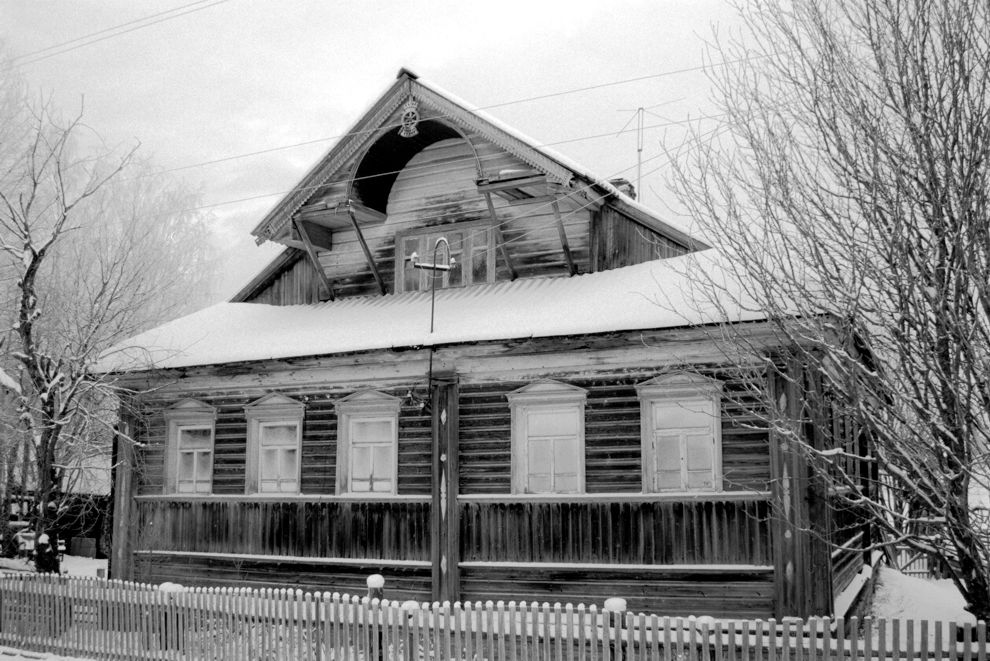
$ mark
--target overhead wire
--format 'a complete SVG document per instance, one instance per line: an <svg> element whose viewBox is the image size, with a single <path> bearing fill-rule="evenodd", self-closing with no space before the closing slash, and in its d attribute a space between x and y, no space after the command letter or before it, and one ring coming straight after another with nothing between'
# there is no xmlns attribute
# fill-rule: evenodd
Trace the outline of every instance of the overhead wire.
<svg viewBox="0 0 990 661"><path fill-rule="evenodd" d="M665 71L633 78L612 81L535 96L518 98L514 100L474 107L470 112L483 111L537 100L541 100L656 78L700 71L713 67L725 66L768 57L766 54L752 56L691 67ZM165 173L195 168L303 146L369 134L384 130L401 127L401 123L380 125L374 128L351 131L345 133L268 148L170 168L163 171ZM661 124L644 127L650 129L666 125ZM653 108L666 104L666 102L648 107ZM568 141L560 141L552 144L563 144ZM722 117L725 113L711 117ZM612 132L601 136L614 135Z"/></svg>
<svg viewBox="0 0 990 661"><path fill-rule="evenodd" d="M50 45L40 49L12 57L11 60L15 62L19 60L25 59L84 40L96 36L167 14L183 9L208 2L211 0L197 0L191 3L134 19L114 26L112 26L65 41Z"/></svg>
<svg viewBox="0 0 990 661"><path fill-rule="evenodd" d="M33 52L12 58L11 63L19 65L29 65L119 36L207 9L211 7L231 1L229 0L200 0L195 2L151 15L108 28ZM134 25L126 29L118 28ZM97 38L91 38L99 35L104 35Z"/></svg>
<svg viewBox="0 0 990 661"><path fill-rule="evenodd" d="M327 181L323 183L277 191L201 205L182 210L186 211L195 211L251 201L288 194L296 191L317 190L334 182ZM428 169L434 167L432 163L409 166L394 170L375 172L374 174L350 177L348 181L360 181L403 172L414 172L420 169ZM594 134L534 145L537 149L572 143L581 141L616 136L613 132ZM697 121L717 119L725 116L725 113L716 115L704 115L691 119L672 121L645 127L651 129L687 124ZM192 165L158 172L143 176L156 176L181 169L195 167ZM475 160L474 155L466 155L460 157L449 159L448 164L459 160ZM631 129L623 132L631 132L637 129Z"/></svg>

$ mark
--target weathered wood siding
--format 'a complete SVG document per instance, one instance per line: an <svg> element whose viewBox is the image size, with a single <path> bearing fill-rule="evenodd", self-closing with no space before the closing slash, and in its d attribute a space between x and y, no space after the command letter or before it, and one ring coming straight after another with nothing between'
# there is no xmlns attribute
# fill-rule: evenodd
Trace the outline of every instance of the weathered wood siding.
<svg viewBox="0 0 990 661"><path fill-rule="evenodd" d="M377 573L388 575L388 597L401 601L408 599L428 600L430 593L430 571L428 567L399 567L374 563L345 565L309 560L293 560L242 558L217 554L197 556L145 552L136 554L134 580L147 583L178 582L185 585L208 586L225 586L236 585L255 588L295 588L309 591L336 592L354 595L367 594L366 580L369 575Z"/></svg>
<svg viewBox="0 0 990 661"><path fill-rule="evenodd" d="M429 561L429 499L364 501L340 500L335 501L244 499L219 501L198 499L184 500L140 499L137 508L137 541L139 548L173 552L262 555L322 558Z"/></svg>
<svg viewBox="0 0 990 661"><path fill-rule="evenodd" d="M320 280L311 261L301 251L296 260L293 264L276 275L254 295L250 298L250 302L274 305L308 304L318 302L325 297Z"/></svg>
<svg viewBox="0 0 990 661"><path fill-rule="evenodd" d="M524 568L498 565L488 567L470 566L461 568L462 599L473 601L527 601L596 604L600 607L607 598L619 596L626 598L629 611L684 616L692 614L739 618L770 617L773 613L773 571L768 568L725 568L718 571L706 571L702 568L671 568L667 571L621 566Z"/></svg>
<svg viewBox="0 0 990 661"><path fill-rule="evenodd" d="M461 562L523 562L655 565L737 564L766 566L772 563L769 536L769 506L766 499L722 500L716 495L705 495L705 500L681 501L655 500L647 496L638 501L584 501L578 498L560 502L500 502L494 499L480 502L466 500L461 503L460 524Z"/></svg>
<svg viewBox="0 0 990 661"><path fill-rule="evenodd" d="M604 206L597 212L591 226L590 247L592 264L594 271L599 271L623 267L657 259L673 257L688 253L689 249L682 244L661 235L628 218L609 206Z"/></svg>
<svg viewBox="0 0 990 661"><path fill-rule="evenodd" d="M491 225L491 216L484 197L476 189L480 163L482 172L495 175L504 170L527 171L531 166L475 135L468 135L470 144L461 139L443 140L428 146L410 160L394 182L388 201L386 221L382 224L361 228L379 272L389 291L394 291L396 235L410 230L476 221ZM502 230L507 250L518 277L565 275L568 271L552 208L548 202L543 201L511 206L501 198L493 196L498 224ZM319 258L339 297L379 294L377 286L355 231L347 226L334 231L332 251L319 251ZM307 259L301 259L294 268L286 270L253 296L252 301L279 304L307 303L318 299L319 284ZM589 246L591 212L586 208L587 198L574 196L560 198L560 211L572 256L581 272L590 271ZM347 179L328 182L310 202L341 199L349 191ZM496 275L497 279L509 279L509 274L501 255L496 254Z"/></svg>
<svg viewBox="0 0 990 661"><path fill-rule="evenodd" d="M661 366L614 373L603 372L591 378L558 373L553 377L588 391L585 413L586 492L591 493L638 493L642 488L640 405L634 386L663 372ZM463 385L460 390L460 492L466 494L493 494L511 492L511 475L510 412L506 394L527 384L522 381L500 382L478 385ZM763 491L769 489L768 436L757 418L746 412L756 406L752 390L762 385L734 371L724 374L714 371L703 372L723 381L722 416L722 457L724 489L729 490L750 490Z"/></svg>
<svg viewBox="0 0 990 661"><path fill-rule="evenodd" d="M138 494L161 494L164 489L164 470L167 429L162 411L179 400L190 396L217 408L213 473L213 493L219 495L243 494L245 490L247 423L243 407L263 395L275 391L304 402L306 406L303 423L301 484L303 494L334 494L336 487L336 463L337 419L334 407L335 401L355 392L354 388L325 385L302 390L288 382L279 383L273 382L271 388L257 389L224 388L222 378L213 390L156 398L145 403L145 419L148 425L142 437L144 445L139 451L139 460L143 468L139 475ZM404 405L399 418L399 492L407 495L430 494L430 465L431 419L418 405L410 401ZM412 388L423 385L411 381L406 385L383 388L383 392L402 398Z"/></svg>

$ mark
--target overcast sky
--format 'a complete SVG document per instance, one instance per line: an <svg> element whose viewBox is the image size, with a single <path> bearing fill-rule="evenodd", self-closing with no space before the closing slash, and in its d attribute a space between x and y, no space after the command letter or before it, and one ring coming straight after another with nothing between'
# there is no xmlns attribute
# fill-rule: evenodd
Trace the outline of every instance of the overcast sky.
<svg viewBox="0 0 990 661"><path fill-rule="evenodd" d="M646 126L710 114L708 85L701 72L656 75L702 65L714 25L724 32L733 23L733 11L722 0L567 1L427 2L204 0L0 0L0 37L34 89L50 93L62 107L74 108L85 98L85 122L112 143L140 140L141 153L188 182L211 208L216 235L230 260L219 293L228 297L279 251L272 243L257 248L248 232L277 201L392 82L403 66L565 155L601 176L636 178L637 138L635 130L616 136L640 106L648 109ZM674 149L682 138L679 128L664 127L645 131L642 202L670 215L664 190L665 160L662 144ZM276 150L208 165L202 163L263 150ZM30 54L83 37L58 50ZM546 94L549 98L508 103Z"/></svg>

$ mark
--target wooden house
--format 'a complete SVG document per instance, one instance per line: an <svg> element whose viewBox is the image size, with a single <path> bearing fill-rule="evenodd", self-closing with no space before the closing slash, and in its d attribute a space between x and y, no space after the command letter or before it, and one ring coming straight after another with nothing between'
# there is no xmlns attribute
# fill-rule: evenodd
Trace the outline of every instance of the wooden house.
<svg viewBox="0 0 990 661"><path fill-rule="evenodd" d="M134 391L124 426L137 445L122 444L116 482L114 576L148 581L286 586L361 593L368 574L384 574L389 598L432 600L529 600L595 603L622 595L633 609L664 613L755 617L824 613L863 565L860 553L835 551L825 542L833 524L803 457L780 444L746 405L755 388L778 388L783 399L802 400L791 380L770 379L759 360L728 363L712 323L747 323L752 343L774 349L774 333L760 315L741 308L706 306L691 297L692 268L730 275L723 260L687 232L643 207L615 183L601 179L404 70L394 83L253 231L259 241L278 241L286 250L230 301L166 324L113 349L103 363Z"/></svg>

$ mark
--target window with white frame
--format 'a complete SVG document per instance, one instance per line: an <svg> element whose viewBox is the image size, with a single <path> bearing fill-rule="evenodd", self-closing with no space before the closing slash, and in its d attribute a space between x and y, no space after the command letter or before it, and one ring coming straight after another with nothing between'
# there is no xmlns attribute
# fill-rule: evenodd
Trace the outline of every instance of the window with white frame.
<svg viewBox="0 0 990 661"><path fill-rule="evenodd" d="M487 223L459 223L454 225L403 234L396 237L396 292L430 290L432 278L437 277L436 289L492 282L495 275L495 254L492 234ZM413 253L417 255L420 262L433 263L436 241L441 237L446 237L450 247L450 255L453 260L452 268L448 271L437 271L415 268L411 260ZM442 247L437 253L437 260L442 262L445 258Z"/></svg>
<svg viewBox="0 0 990 661"><path fill-rule="evenodd" d="M208 494L212 492L213 453L214 449L214 428L217 409L197 400L186 399L179 402L164 411L168 432L168 438L165 467L165 492L187 494Z"/></svg>
<svg viewBox="0 0 990 661"><path fill-rule="evenodd" d="M636 387L641 405L641 438L643 462L643 492L682 491L716 491L722 489L721 452L721 384L714 380L695 374L679 373L655 378Z"/></svg>
<svg viewBox="0 0 990 661"><path fill-rule="evenodd" d="M366 391L353 394L337 402L336 408L338 416L338 448L336 490L338 494L392 495L397 493L398 469L398 418L401 405L401 399L376 391Z"/></svg>
<svg viewBox="0 0 990 661"><path fill-rule="evenodd" d="M299 401L277 394L270 394L244 407L248 427L245 489L246 493L300 493L301 475L301 448L302 428L305 406Z"/></svg>
<svg viewBox="0 0 990 661"><path fill-rule="evenodd" d="M514 493L537 494L567 494L584 492L584 414L586 390L555 381L540 381L508 394L511 413L512 489Z"/></svg>

